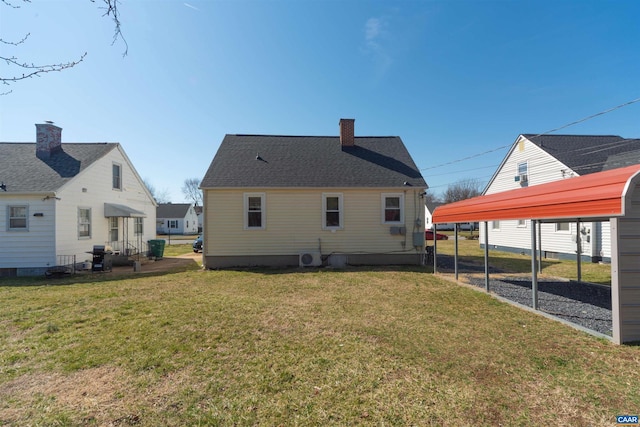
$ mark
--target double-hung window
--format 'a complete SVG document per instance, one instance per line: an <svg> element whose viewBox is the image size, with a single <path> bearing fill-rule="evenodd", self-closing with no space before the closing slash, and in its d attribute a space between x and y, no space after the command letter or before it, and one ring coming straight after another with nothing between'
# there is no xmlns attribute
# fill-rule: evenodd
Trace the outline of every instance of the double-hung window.
<svg viewBox="0 0 640 427"><path fill-rule="evenodd" d="M265 200L265 193L244 193L244 229L266 229L266 217L265 213L266 209Z"/></svg>
<svg viewBox="0 0 640 427"><path fill-rule="evenodd" d="M8 209L8 229L12 231L28 231L27 217L28 218L28 206L9 206Z"/></svg>
<svg viewBox="0 0 640 427"><path fill-rule="evenodd" d="M82 239L83 238L91 238L91 208L78 208L78 238Z"/></svg>
<svg viewBox="0 0 640 427"><path fill-rule="evenodd" d="M342 229L344 225L343 201L343 197L341 193L323 193L322 197L323 209L323 219L322 228L330 230L338 229Z"/></svg>
<svg viewBox="0 0 640 427"><path fill-rule="evenodd" d="M134 233L137 237L138 236L143 234L143 218L141 217L135 217L134 220Z"/></svg>
<svg viewBox="0 0 640 427"><path fill-rule="evenodd" d="M122 190L122 169L121 165L117 163L113 163L112 168L112 188L116 190Z"/></svg>
<svg viewBox="0 0 640 427"><path fill-rule="evenodd" d="M383 215L382 222L385 224L400 224L404 223L404 194L400 193L382 193L382 209Z"/></svg>

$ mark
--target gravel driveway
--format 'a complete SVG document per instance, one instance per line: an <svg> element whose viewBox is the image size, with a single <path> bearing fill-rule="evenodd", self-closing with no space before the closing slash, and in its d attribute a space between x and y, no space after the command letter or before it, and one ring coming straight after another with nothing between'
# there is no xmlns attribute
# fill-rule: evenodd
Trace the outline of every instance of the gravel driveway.
<svg viewBox="0 0 640 427"><path fill-rule="evenodd" d="M538 277L538 310L605 335L612 336L611 287L595 284L585 283L555 278L542 278ZM491 268L489 286L491 292L509 300L532 308L532 287L530 275L510 275L501 274L499 278L491 277L491 275L501 272ZM484 267L459 261L458 266L459 274L463 275L466 282L474 286L485 289L485 277L478 277L477 273L484 272ZM442 270L453 271L453 257L449 256L438 255L438 270Z"/></svg>

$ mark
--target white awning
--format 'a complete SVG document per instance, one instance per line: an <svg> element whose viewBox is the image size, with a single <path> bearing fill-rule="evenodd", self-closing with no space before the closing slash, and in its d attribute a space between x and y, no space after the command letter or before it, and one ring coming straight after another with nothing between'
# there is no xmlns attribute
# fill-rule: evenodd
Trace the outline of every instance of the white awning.
<svg viewBox="0 0 640 427"><path fill-rule="evenodd" d="M136 210L127 206L119 204L105 203L104 206L104 217L146 217L146 214L144 212Z"/></svg>

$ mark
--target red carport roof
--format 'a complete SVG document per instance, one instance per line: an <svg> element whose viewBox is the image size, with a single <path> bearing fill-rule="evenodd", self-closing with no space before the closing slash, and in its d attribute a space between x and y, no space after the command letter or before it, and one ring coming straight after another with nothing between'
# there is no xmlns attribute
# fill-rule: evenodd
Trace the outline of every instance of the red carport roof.
<svg viewBox="0 0 640 427"><path fill-rule="evenodd" d="M433 223L452 223L515 219L558 220L584 219L608 219L612 217L623 216L625 212L625 195L633 178L640 173L640 164L626 167L519 189L477 197L441 206L435 209L432 219Z"/></svg>

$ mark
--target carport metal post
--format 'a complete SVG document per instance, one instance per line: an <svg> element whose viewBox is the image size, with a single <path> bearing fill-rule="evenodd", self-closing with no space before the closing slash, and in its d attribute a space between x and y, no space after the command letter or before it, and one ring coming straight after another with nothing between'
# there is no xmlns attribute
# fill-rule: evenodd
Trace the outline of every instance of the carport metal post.
<svg viewBox="0 0 640 427"><path fill-rule="evenodd" d="M484 256L485 278L485 288L488 293L489 291L490 284L489 273L489 242L488 225L488 221L485 221L484 224L485 246L484 251Z"/></svg>
<svg viewBox="0 0 640 427"><path fill-rule="evenodd" d="M577 256L577 281L581 283L581 257L582 251L581 232L580 228L581 226L581 222L579 218L578 218L576 223L577 227L576 238L577 252L576 250Z"/></svg>
<svg viewBox="0 0 640 427"><path fill-rule="evenodd" d="M537 255L536 242L537 244L536 233L536 220L532 219L531 236L531 251L532 285L532 307L534 310L538 310L538 292L536 256Z"/></svg>
<svg viewBox="0 0 640 427"><path fill-rule="evenodd" d="M541 263L542 255L542 243L541 239L542 239L541 225L541 221L538 221L537 225L538 227L538 231L537 229L538 235L538 272L541 273L542 269ZM532 227L535 226L533 222L532 223Z"/></svg>
<svg viewBox="0 0 640 427"><path fill-rule="evenodd" d="M454 268L456 282L458 279L458 236L459 224L455 222L454 229L454 235L455 239L454 244Z"/></svg>
<svg viewBox="0 0 640 427"><path fill-rule="evenodd" d="M433 230L433 269L434 275L437 271L437 260L436 262L437 254L437 249L436 251L437 243L436 245L437 239L436 240L437 232L437 228L436 224L432 224Z"/></svg>

